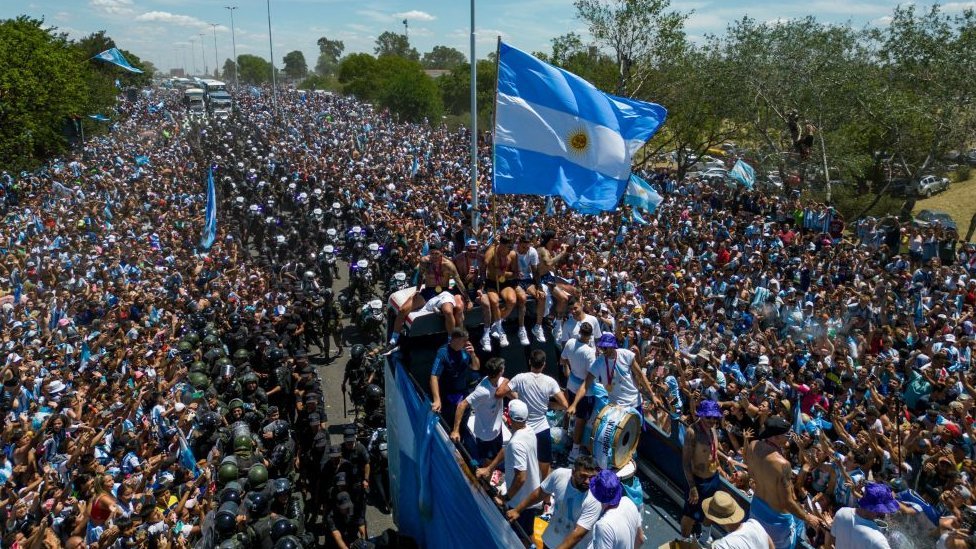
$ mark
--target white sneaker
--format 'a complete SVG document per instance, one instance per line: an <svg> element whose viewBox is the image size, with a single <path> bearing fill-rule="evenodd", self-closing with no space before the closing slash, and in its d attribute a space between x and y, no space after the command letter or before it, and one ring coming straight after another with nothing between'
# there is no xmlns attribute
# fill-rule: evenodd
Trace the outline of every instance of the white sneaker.
<svg viewBox="0 0 976 549"><path fill-rule="evenodd" d="M484 352L491 352L491 342L489 330L485 330L481 339L481 346Z"/></svg>
<svg viewBox="0 0 976 549"><path fill-rule="evenodd" d="M542 325L537 323L532 329L532 333L536 340L540 343L544 343L546 340Z"/></svg>
<svg viewBox="0 0 976 549"><path fill-rule="evenodd" d="M530 346L530 341L527 332L524 326L521 326L518 331L518 336L521 346Z"/></svg>
<svg viewBox="0 0 976 549"><path fill-rule="evenodd" d="M498 335L499 341L500 346L504 348L509 346L509 342L507 336L504 331L500 331Z"/></svg>
<svg viewBox="0 0 976 549"><path fill-rule="evenodd" d="M553 320L552 334L554 338L557 342L561 339L562 335L562 320Z"/></svg>
<svg viewBox="0 0 976 549"><path fill-rule="evenodd" d="M499 339L503 331L500 326L500 323L492 323L490 330L490 336Z"/></svg>

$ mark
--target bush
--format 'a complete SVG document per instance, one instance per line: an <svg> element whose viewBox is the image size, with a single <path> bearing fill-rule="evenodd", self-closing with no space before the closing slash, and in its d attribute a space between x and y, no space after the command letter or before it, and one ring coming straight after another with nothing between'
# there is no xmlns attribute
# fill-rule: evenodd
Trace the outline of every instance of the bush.
<svg viewBox="0 0 976 549"><path fill-rule="evenodd" d="M957 168L955 171L955 181L958 182L969 180L971 176L971 168L968 164L962 163Z"/></svg>

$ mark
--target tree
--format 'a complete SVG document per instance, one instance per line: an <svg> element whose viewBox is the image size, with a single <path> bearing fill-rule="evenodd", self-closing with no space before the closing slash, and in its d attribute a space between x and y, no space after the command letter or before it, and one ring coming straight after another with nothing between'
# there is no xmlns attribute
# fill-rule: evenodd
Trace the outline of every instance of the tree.
<svg viewBox="0 0 976 549"><path fill-rule="evenodd" d="M326 37L320 37L317 42L320 53L318 57L315 69L316 73L322 76L329 76L334 74L337 70L339 61L344 50L344 43L340 40L331 40Z"/></svg>
<svg viewBox="0 0 976 549"><path fill-rule="evenodd" d="M410 46L407 36L395 33L389 31L385 31L377 37L375 51L377 57L390 56L395 56L419 62L420 56L416 49Z"/></svg>
<svg viewBox="0 0 976 549"><path fill-rule="evenodd" d="M346 56L339 64L338 79L343 86L343 91L364 100L375 100L378 89L377 61L374 57L366 53L357 53Z"/></svg>
<svg viewBox="0 0 976 549"><path fill-rule="evenodd" d="M437 45L430 52L426 52L423 56L422 63L423 67L427 69L444 69L451 70L466 62L466 56L459 50L450 47Z"/></svg>
<svg viewBox="0 0 976 549"><path fill-rule="evenodd" d="M252 84L262 84L271 81L271 64L266 60L258 56L247 54L238 55L238 67L239 71L238 75L241 82Z"/></svg>
<svg viewBox="0 0 976 549"><path fill-rule="evenodd" d="M299 50L295 50L285 55L283 73L289 78L293 80L298 80L303 78L307 75L308 71L307 65L304 56L303 52Z"/></svg>
<svg viewBox="0 0 976 549"><path fill-rule="evenodd" d="M228 58L224 62L223 68L221 72L221 77L223 81L230 82L234 80L236 68L236 63L232 59Z"/></svg>
<svg viewBox="0 0 976 549"><path fill-rule="evenodd" d="M470 64L464 63L445 75L438 78L436 82L440 90L443 104L446 112L455 115L470 114ZM497 67L493 61L485 60L477 60L477 98L479 127L486 128L490 122L490 114L494 103L496 72Z"/></svg>
<svg viewBox="0 0 976 549"><path fill-rule="evenodd" d="M616 95L632 95L638 93L651 69L665 62L682 49L684 42L683 24L689 15L668 10L671 0L575 0L574 4L579 17L588 24L590 33L598 43L613 51L617 68L617 79L615 90Z"/></svg>
<svg viewBox="0 0 976 549"><path fill-rule="evenodd" d="M114 100L115 94L107 96L95 93L88 87L90 71L96 70L93 62L83 55L78 47L70 44L65 35L53 29L45 29L43 20L21 16L0 22L0 165L9 170L30 169L49 156L65 149L68 143L61 131L67 121L105 110Z"/></svg>
<svg viewBox="0 0 976 549"><path fill-rule="evenodd" d="M572 32L551 39L552 49L551 54L545 56L548 62L567 70L583 78L604 91L613 92L617 81L617 68L613 60L608 56L600 52L596 46L583 44L582 39L578 34Z"/></svg>
<svg viewBox="0 0 976 549"><path fill-rule="evenodd" d="M384 56L377 59L376 68L379 78L378 103L408 121L415 122L438 120L444 110L437 85L434 80L425 74L419 62L395 56Z"/></svg>

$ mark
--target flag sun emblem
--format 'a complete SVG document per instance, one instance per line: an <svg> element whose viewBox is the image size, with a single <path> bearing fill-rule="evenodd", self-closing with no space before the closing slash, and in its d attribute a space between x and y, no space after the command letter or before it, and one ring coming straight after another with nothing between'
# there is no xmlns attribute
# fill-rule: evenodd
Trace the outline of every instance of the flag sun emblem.
<svg viewBox="0 0 976 549"><path fill-rule="evenodd" d="M590 145L589 137L583 128L578 128L571 131L568 139L568 143L570 148L570 152L577 155L581 155L586 152Z"/></svg>

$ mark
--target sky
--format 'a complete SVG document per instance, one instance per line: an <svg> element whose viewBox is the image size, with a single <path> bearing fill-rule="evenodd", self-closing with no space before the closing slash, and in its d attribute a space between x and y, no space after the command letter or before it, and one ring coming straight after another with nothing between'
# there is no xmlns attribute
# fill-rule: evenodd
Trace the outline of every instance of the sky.
<svg viewBox="0 0 976 549"><path fill-rule="evenodd" d="M180 66L196 74L205 68L212 72L215 61L215 41L219 65L232 56L231 13L225 6L239 6L233 11L237 54L254 54L266 58L269 54L267 3L259 0L0 0L0 19L24 14L41 19L76 38L104 29L117 45L151 61L161 71ZM311 70L318 55L317 39L323 36L344 41L346 52L372 52L376 37L385 31L404 32L403 19L407 20L410 43L422 53L439 44L454 47L468 54L470 26L469 1L457 0L270 0L275 65L280 66L285 53L301 49ZM849 23L855 26L885 25L898 2L878 0L672 0L672 9L691 13L685 30L694 41L707 34L722 34L728 23L747 15L759 21L774 21L812 15L825 22ZM588 37L584 23L577 18L572 0L479 0L476 7L477 55L481 59L494 49L498 37L525 51L550 51L550 39L573 30ZM945 11L958 12L967 8L976 9L976 0L942 2ZM919 7L930 7L931 1L918 0Z"/></svg>

